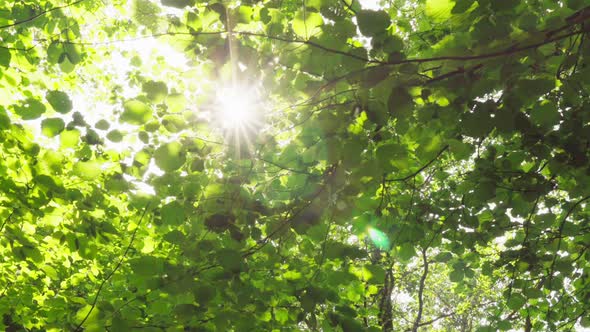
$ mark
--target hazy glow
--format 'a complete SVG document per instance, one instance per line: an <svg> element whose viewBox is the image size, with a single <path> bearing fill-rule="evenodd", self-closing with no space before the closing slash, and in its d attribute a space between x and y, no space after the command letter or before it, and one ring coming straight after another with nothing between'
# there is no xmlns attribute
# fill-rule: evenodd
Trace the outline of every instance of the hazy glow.
<svg viewBox="0 0 590 332"><path fill-rule="evenodd" d="M377 248L384 250L388 250L390 246L390 242L389 239L385 233L375 228L371 227L368 228L368 233L369 237Z"/></svg>

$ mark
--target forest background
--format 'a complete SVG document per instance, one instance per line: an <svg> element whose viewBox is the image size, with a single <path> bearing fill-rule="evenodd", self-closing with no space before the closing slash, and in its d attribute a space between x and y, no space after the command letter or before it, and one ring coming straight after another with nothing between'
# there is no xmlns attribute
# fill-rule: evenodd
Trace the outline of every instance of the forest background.
<svg viewBox="0 0 590 332"><path fill-rule="evenodd" d="M388 1L324 0L200 1L188 0L89 0L65 1L26 0L0 2L0 329L8 331L484 331L568 331L590 326L590 113L590 8L585 0L392 0Z"/></svg>

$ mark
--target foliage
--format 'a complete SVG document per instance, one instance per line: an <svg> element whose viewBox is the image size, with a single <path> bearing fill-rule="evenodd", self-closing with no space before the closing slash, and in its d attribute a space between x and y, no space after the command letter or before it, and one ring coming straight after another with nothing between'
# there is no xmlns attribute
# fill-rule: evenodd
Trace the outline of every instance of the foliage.
<svg viewBox="0 0 590 332"><path fill-rule="evenodd" d="M0 283L0 329L42 331L125 331L135 329L151 331L219 331L321 330L326 331L477 330L567 330L590 325L590 115L587 111L590 103L590 7L582 0L392 0L375 9L353 0L198 2L194 0L77 1L26 0L0 3ZM223 127L214 119L223 88L235 85L249 90L261 119L239 133Z"/></svg>

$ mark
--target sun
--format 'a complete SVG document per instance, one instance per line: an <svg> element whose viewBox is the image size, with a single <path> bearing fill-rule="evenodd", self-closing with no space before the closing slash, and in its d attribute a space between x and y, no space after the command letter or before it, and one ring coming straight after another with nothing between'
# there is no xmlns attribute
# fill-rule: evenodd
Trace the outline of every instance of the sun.
<svg viewBox="0 0 590 332"><path fill-rule="evenodd" d="M242 84L229 84L218 88L215 96L213 118L216 125L222 132L226 142L237 148L240 153L253 149L253 142L260 133L263 127L264 111L264 103L261 97L260 89L254 84L250 85Z"/></svg>
<svg viewBox="0 0 590 332"><path fill-rule="evenodd" d="M232 86L232 87L220 89L217 95L218 115L219 121L223 129L228 130L232 130L245 129L252 126L257 120L257 114L256 110L257 102L256 94L243 87L237 86Z"/></svg>

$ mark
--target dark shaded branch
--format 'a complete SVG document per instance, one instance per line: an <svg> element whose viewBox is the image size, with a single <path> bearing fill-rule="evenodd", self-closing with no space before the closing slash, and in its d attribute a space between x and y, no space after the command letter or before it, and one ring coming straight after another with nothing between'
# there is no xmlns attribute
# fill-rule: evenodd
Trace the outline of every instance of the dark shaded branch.
<svg viewBox="0 0 590 332"><path fill-rule="evenodd" d="M302 44L317 48L330 53L346 56L364 62L390 66L411 63L423 63L443 61L464 61L488 59L510 55L530 50L587 32L590 28L586 27L561 35L545 39L540 42L534 43L520 47L511 47L501 51L468 56L442 56L436 57L407 59L395 61L382 61L368 58L354 54L339 50L330 48L309 40L294 39L280 36L275 36L259 33L244 31L232 31L231 35L235 35L257 37L288 43ZM220 31L190 32L165 32L128 39L106 41L104 42L81 42L59 41L65 43L88 45L110 44L113 43L134 41L149 38L156 38L166 36L191 36L196 37L202 35L219 35L230 34L226 29ZM458 73L453 72L453 75ZM444 77L437 80L446 78Z"/></svg>
<svg viewBox="0 0 590 332"><path fill-rule="evenodd" d="M477 65L472 67L468 69L462 68L457 69L457 70L446 73L439 76L433 77L428 79L424 84L426 85L434 83L448 78L459 74L470 73L471 73L483 67L483 64L479 64Z"/></svg>

